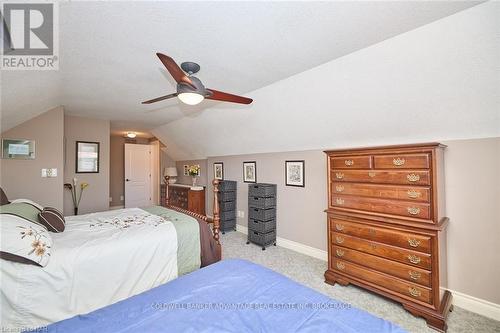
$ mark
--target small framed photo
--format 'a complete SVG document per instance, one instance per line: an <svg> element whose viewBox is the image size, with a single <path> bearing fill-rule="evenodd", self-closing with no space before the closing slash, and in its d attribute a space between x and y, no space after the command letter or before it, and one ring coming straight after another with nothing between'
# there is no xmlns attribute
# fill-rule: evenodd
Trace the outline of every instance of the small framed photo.
<svg viewBox="0 0 500 333"><path fill-rule="evenodd" d="M76 141L76 173L99 173L99 142L94 142Z"/></svg>
<svg viewBox="0 0 500 333"><path fill-rule="evenodd" d="M295 161L285 161L285 185L288 186L305 187L305 164L304 160L297 160Z"/></svg>
<svg viewBox="0 0 500 333"><path fill-rule="evenodd" d="M35 159L35 141L26 139L10 139L4 138L6 139L2 139L2 158L7 159Z"/></svg>
<svg viewBox="0 0 500 333"><path fill-rule="evenodd" d="M215 162L214 165L214 179L222 180L224 179L223 174L224 176L223 167L223 162Z"/></svg>
<svg viewBox="0 0 500 333"><path fill-rule="evenodd" d="M189 176L189 171L188 173L189 165L183 165L183 172L184 176Z"/></svg>
<svg viewBox="0 0 500 333"><path fill-rule="evenodd" d="M256 183L256 162L254 161L250 161L248 162L243 162L243 181L246 183Z"/></svg>

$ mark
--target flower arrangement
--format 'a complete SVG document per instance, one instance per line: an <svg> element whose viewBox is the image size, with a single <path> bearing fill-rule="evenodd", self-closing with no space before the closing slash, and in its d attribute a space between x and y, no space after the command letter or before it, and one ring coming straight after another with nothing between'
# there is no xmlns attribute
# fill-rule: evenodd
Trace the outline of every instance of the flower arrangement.
<svg viewBox="0 0 500 333"><path fill-rule="evenodd" d="M200 170L200 166L198 165L190 165L187 170L189 175L193 177L194 176L199 176Z"/></svg>
<svg viewBox="0 0 500 333"><path fill-rule="evenodd" d="M200 175L200 166L198 165L190 165L187 170L188 174L188 175L192 177L192 186L195 187L196 187L196 183L197 179L196 177Z"/></svg>
<svg viewBox="0 0 500 333"><path fill-rule="evenodd" d="M79 187L81 188L80 189L79 194L77 190L78 186L78 182L77 178L73 178L73 184L69 183L64 183L64 188L68 189L71 191L73 202L75 215L78 215L78 209L80 202L82 198L83 191L90 185L86 182L82 182Z"/></svg>

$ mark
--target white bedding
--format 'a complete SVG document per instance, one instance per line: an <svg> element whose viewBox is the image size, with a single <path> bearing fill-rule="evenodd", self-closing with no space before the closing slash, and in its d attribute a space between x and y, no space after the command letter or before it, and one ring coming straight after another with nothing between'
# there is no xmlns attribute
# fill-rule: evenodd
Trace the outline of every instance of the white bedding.
<svg viewBox="0 0 500 333"><path fill-rule="evenodd" d="M0 328L28 328L41 326L100 308L152 288L177 277L177 233L172 223L138 208L132 208L84 215L66 218L66 230L62 233L52 233L53 245L51 258L47 266L41 267L0 260L1 270L1 317Z"/></svg>

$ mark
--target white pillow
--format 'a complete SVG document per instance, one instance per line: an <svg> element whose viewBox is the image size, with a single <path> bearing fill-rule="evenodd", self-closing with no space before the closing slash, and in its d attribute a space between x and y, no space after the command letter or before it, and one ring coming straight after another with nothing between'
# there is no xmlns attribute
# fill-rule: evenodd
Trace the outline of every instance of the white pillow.
<svg viewBox="0 0 500 333"><path fill-rule="evenodd" d="M19 262L26 262L21 260L13 259L12 256L20 257L28 260L40 266L45 267L48 263L51 255L52 241L51 237L47 229L40 225L36 224L18 216L7 214L0 215L1 220L0 227L1 235L0 250L2 253L2 258Z"/></svg>
<svg viewBox="0 0 500 333"><path fill-rule="evenodd" d="M28 199L20 198L21 199L16 199L11 201L11 203L27 203L32 205L39 209L41 211L45 208L41 205L33 201Z"/></svg>

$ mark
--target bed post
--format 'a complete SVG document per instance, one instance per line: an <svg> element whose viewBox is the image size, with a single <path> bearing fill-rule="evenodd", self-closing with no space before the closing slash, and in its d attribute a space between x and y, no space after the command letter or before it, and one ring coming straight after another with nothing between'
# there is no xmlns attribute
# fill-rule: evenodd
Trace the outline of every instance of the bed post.
<svg viewBox="0 0 500 333"><path fill-rule="evenodd" d="M219 180L214 178L213 183L214 188L213 215L213 228L214 238L218 245L220 245L219 236L220 225L219 208L218 194L219 190Z"/></svg>
<svg viewBox="0 0 500 333"><path fill-rule="evenodd" d="M165 206L169 206L170 202L169 197L169 176L164 176L165 182Z"/></svg>

